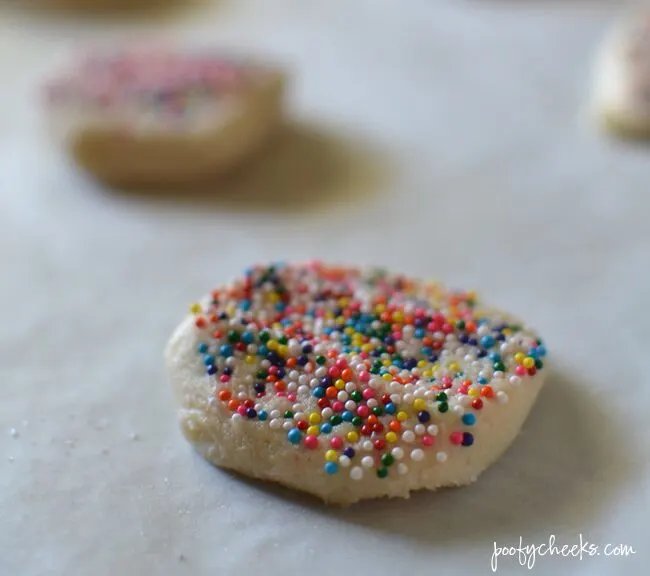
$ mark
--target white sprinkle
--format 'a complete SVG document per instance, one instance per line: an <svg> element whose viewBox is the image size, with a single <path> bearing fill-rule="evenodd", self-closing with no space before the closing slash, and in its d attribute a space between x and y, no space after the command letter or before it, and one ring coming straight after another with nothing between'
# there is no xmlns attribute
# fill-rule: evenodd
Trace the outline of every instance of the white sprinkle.
<svg viewBox="0 0 650 576"><path fill-rule="evenodd" d="M404 474L408 473L408 466L404 463L399 463L397 467L397 470L400 475L404 475Z"/></svg>
<svg viewBox="0 0 650 576"><path fill-rule="evenodd" d="M66 440L65 443L69 448L73 448L75 445L75 441L71 440Z"/></svg>
<svg viewBox="0 0 650 576"><path fill-rule="evenodd" d="M368 440L364 440L362 443L362 448L364 451L371 452L374 448L372 441Z"/></svg>
<svg viewBox="0 0 650 576"><path fill-rule="evenodd" d="M134 432L131 432L129 437L132 441L136 441L140 438L139 434ZM195 423L192 421L188 421L188 428L192 431L195 427Z"/></svg>
<svg viewBox="0 0 650 576"><path fill-rule="evenodd" d="M463 415L465 411L462 405L458 404L452 408L452 410L457 416L461 416Z"/></svg>
<svg viewBox="0 0 650 576"><path fill-rule="evenodd" d="M430 435L435 436L437 435L439 430L438 429L437 425L433 424L432 424L427 427L427 431Z"/></svg>
<svg viewBox="0 0 650 576"><path fill-rule="evenodd" d="M354 480L361 480L363 476L364 473L362 468L358 466L356 466L350 469L350 478Z"/></svg>
<svg viewBox="0 0 650 576"><path fill-rule="evenodd" d="M419 449L415 449L413 450L412 450L410 455L411 459L415 461L419 461L423 460L424 456L424 454L423 450Z"/></svg>
<svg viewBox="0 0 650 576"><path fill-rule="evenodd" d="M446 462L447 458L447 454L444 452L439 452L436 454L436 458L439 463L443 463Z"/></svg>
<svg viewBox="0 0 650 576"><path fill-rule="evenodd" d="M374 463L374 459L370 456L364 456L361 460L361 465L365 468L369 468L373 467Z"/></svg>
<svg viewBox="0 0 650 576"><path fill-rule="evenodd" d="M10 463L13 463L14 461L14 457L12 456L8 456L7 458Z"/></svg>
<svg viewBox="0 0 650 576"><path fill-rule="evenodd" d="M243 418L242 417L239 413L236 412L232 414L231 419L233 423L237 422L241 422Z"/></svg>
<svg viewBox="0 0 650 576"><path fill-rule="evenodd" d="M508 396L505 392L501 391L500 391L496 393L496 398L499 403L504 404L508 402Z"/></svg>
<svg viewBox="0 0 650 576"><path fill-rule="evenodd" d="M393 457L397 460L401 460L403 458L404 454L404 450L400 447L396 447L392 449L391 453Z"/></svg>
<svg viewBox="0 0 650 576"><path fill-rule="evenodd" d="M108 455L109 453L109 449L107 448L102 448L101 453L103 455Z"/></svg>
<svg viewBox="0 0 650 576"><path fill-rule="evenodd" d="M269 423L269 427L272 429L278 429L282 427L282 422L280 419L276 418L272 418ZM273 411L276 412L278 411Z"/></svg>
<svg viewBox="0 0 650 576"><path fill-rule="evenodd" d="M414 431L416 435L421 436L425 433L426 429L424 425L420 423L414 426Z"/></svg>
<svg viewBox="0 0 650 576"><path fill-rule="evenodd" d="M349 467L351 463L351 459L348 456L342 455L339 458L339 465L344 468L345 468Z"/></svg>
<svg viewBox="0 0 650 576"><path fill-rule="evenodd" d="M282 424L283 429L288 431L294 427L292 421L290 420L285 420Z"/></svg>
<svg viewBox="0 0 650 576"><path fill-rule="evenodd" d="M407 430L402 433L402 440L405 442L410 443L414 442L415 438L415 433L409 430Z"/></svg>
<svg viewBox="0 0 650 576"><path fill-rule="evenodd" d="M17 438L19 435L18 431L14 428L10 428L9 431L9 435L14 438Z"/></svg>

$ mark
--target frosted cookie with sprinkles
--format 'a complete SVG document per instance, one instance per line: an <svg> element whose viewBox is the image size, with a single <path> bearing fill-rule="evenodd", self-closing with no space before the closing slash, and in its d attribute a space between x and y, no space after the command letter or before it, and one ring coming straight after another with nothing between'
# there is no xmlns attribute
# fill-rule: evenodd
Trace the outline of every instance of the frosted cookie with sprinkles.
<svg viewBox="0 0 650 576"><path fill-rule="evenodd" d="M80 165L101 180L117 186L163 185L195 183L233 169L262 147L281 123L285 77L279 69L247 61L237 61L209 51L164 51L139 49L96 53L85 56L68 71L49 83L46 88L47 108L55 129Z"/></svg>
<svg viewBox="0 0 650 576"><path fill-rule="evenodd" d="M328 503L344 505L375 497L408 497L411 491L470 484L508 448L523 424L543 384L545 347L537 335L507 314L482 306L472 293L449 291L439 284L422 282L383 271L339 268L319 264L255 266L191 307L191 313L174 332L165 352L165 362L178 404L178 415L183 434L206 459L216 465L316 495Z"/></svg>
<svg viewBox="0 0 650 576"><path fill-rule="evenodd" d="M597 58L595 72L594 98L596 111L606 128L623 136L638 138L650 138L650 9L645 9L634 13L616 25L604 41Z"/></svg>

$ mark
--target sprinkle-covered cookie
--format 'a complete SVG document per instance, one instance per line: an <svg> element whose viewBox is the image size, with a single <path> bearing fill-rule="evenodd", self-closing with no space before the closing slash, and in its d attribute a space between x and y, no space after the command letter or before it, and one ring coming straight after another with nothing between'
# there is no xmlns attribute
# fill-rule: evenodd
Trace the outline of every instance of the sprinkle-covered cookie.
<svg viewBox="0 0 650 576"><path fill-rule="evenodd" d="M72 67L49 82L45 88L46 105L58 135L63 136L79 163L101 179L124 184L166 184L196 180L231 169L263 144L278 124L281 117L284 81L283 75L278 69L229 57L206 50L179 51L150 49L124 49L116 52L100 51L84 55Z"/></svg>
<svg viewBox="0 0 650 576"><path fill-rule="evenodd" d="M230 285L214 290L208 298L191 306L191 314L176 330L166 350L166 364L179 404L179 414L183 433L210 462L255 477L270 480L317 495L328 502L346 504L362 499L383 496L407 496L412 490L470 483L508 447L520 428L542 385L546 351L542 340L508 315L482 306L472 292L453 292L436 283L425 283L381 270L361 270L314 264L255 266Z"/></svg>

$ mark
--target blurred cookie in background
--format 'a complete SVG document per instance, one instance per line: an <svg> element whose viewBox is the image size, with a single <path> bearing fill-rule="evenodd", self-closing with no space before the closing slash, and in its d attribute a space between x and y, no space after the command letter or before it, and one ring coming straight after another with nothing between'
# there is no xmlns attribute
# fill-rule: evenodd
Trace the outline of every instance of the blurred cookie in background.
<svg viewBox="0 0 650 576"><path fill-rule="evenodd" d="M625 137L634 138L650 138L650 7L629 14L614 25L601 46L596 59L594 86L594 103L597 115L605 129Z"/></svg>
<svg viewBox="0 0 650 576"><path fill-rule="evenodd" d="M239 166L263 147L282 123L286 75L278 66L230 56L208 49L127 49L117 51L99 50L85 55L47 84L45 89L46 107L53 132L80 166L100 180L117 187L168 186L198 183L223 174Z"/></svg>

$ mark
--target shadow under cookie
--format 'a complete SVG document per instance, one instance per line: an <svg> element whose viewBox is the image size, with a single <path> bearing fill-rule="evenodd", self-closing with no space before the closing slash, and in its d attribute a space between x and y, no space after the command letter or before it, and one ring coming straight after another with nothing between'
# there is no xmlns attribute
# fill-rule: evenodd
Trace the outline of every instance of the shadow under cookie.
<svg viewBox="0 0 650 576"><path fill-rule="evenodd" d="M258 211L303 212L335 203L350 204L379 193L391 177L392 171L389 160L383 152L364 139L341 134L308 124L291 123L285 125L257 155L231 173L207 183L185 188L134 189L109 191L128 201L143 201L202 210L245 212Z"/></svg>

